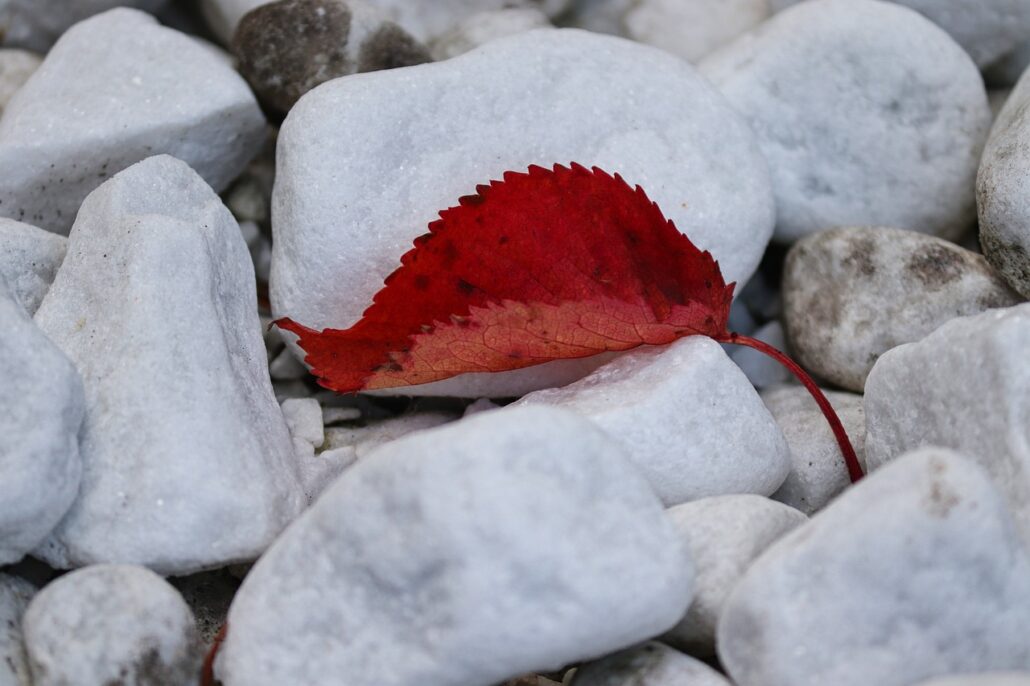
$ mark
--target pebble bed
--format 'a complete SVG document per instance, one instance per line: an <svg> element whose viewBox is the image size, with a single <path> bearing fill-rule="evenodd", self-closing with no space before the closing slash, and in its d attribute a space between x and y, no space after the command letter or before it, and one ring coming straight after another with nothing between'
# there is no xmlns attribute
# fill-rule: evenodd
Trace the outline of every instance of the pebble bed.
<svg viewBox="0 0 1030 686"><path fill-rule="evenodd" d="M1028 0L55 0L0 0L0 686L876 686L1030 686L1030 22ZM603 168L639 185L738 285L729 327L788 352L820 382L852 440L867 476L852 485L834 435L807 391L770 358L695 335L658 347L493 373L473 373L380 394L341 396L318 388L293 337L268 325L282 315L316 328L351 326L435 214L506 171L574 162Z"/></svg>

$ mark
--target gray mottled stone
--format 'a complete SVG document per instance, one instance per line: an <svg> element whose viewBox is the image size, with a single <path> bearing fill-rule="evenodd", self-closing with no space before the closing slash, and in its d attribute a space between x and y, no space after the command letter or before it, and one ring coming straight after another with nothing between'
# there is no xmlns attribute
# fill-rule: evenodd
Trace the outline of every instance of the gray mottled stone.
<svg viewBox="0 0 1030 686"><path fill-rule="evenodd" d="M0 217L0 278L5 280L14 297L30 315L34 314L54 279L57 270L63 260L66 250L66 238L23 223Z"/></svg>
<svg viewBox="0 0 1030 686"><path fill-rule="evenodd" d="M592 663L583 664L577 669L570 686L732 686L726 678L704 663L657 642L651 642L642 646L619 652Z"/></svg>

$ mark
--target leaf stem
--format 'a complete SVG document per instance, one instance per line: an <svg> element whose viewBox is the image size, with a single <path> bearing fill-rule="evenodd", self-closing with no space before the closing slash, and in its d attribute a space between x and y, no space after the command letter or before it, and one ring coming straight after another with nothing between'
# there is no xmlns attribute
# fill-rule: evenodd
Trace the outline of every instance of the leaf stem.
<svg viewBox="0 0 1030 686"><path fill-rule="evenodd" d="M216 682L214 675L214 662L220 647L226 636L229 623L225 622L222 626L212 642L212 644L204 659L201 673L200 686L214 686Z"/></svg>
<svg viewBox="0 0 1030 686"><path fill-rule="evenodd" d="M729 332L714 339L719 342L750 347L774 359L794 374L810 393L820 408L836 438L845 462L851 482L855 483L863 477L864 473L854 449L838 416L825 396L811 377L796 363L782 351L757 339L735 333Z"/></svg>

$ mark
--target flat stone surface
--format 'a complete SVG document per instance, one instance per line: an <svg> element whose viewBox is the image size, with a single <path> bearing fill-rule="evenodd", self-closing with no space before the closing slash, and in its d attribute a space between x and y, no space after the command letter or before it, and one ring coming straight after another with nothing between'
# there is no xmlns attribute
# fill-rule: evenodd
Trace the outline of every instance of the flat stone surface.
<svg viewBox="0 0 1030 686"><path fill-rule="evenodd" d="M279 136L278 171L273 199L273 252L271 298L274 313L316 328L346 328L357 321L400 258L440 211L507 170L523 171L531 164L579 163L599 166L642 186L684 233L719 260L727 281L744 281L755 269L771 232L774 211L767 169L749 130L717 93L686 63L657 49L580 31L543 29L495 41L465 55L435 64L383 71L325 84L303 98L289 114ZM554 363L505 374L472 375L394 392L475 397L514 397L539 388L566 384L583 376L597 364L584 360ZM340 137L339 131L363 131L361 137ZM611 96L626 90L633 98Z"/></svg>
<svg viewBox="0 0 1030 686"><path fill-rule="evenodd" d="M975 213L973 181L991 118L982 78L967 54L942 30L912 10L876 0L816 0L785 10L704 60L699 66L755 130L772 172L777 205L777 239L786 242L835 226L885 225L954 238L972 225Z"/></svg>
<svg viewBox="0 0 1030 686"><path fill-rule="evenodd" d="M95 565L66 575L49 584L34 597L23 618L25 645L35 686L69 686L73 684L194 684L200 671L201 652L193 615L179 593L161 577L144 568L125 565Z"/></svg>
<svg viewBox="0 0 1030 686"><path fill-rule="evenodd" d="M703 336L691 336L667 346L637 349L615 359L580 381L561 388L541 390L523 397L516 405L545 405L565 408L587 418L619 443L667 506L709 496L736 493L772 494L781 485L789 470L789 449L778 426L741 370L726 356L719 344Z"/></svg>
<svg viewBox="0 0 1030 686"><path fill-rule="evenodd" d="M113 174L151 155L167 153L185 160L211 185L221 192L242 170L248 161L258 152L265 133L265 120L249 88L224 57L198 40L159 25L151 15L121 7L83 21L65 33L7 107L0 123L0 214L66 235L85 196Z"/></svg>
<svg viewBox="0 0 1030 686"><path fill-rule="evenodd" d="M57 270L64 258L67 240L63 237L26 224L0 217L0 279L5 280L8 288L13 296L31 317L35 312L54 279Z"/></svg>
<svg viewBox="0 0 1030 686"><path fill-rule="evenodd" d="M783 281L784 320L787 334L799 362L817 375L848 390L862 392L868 374L878 357L895 346L919 340L954 317L977 314L991 308L1008 307L1022 301L982 256L944 240L913 232L879 227L835 228L806 238L793 246L785 262Z"/></svg>
<svg viewBox="0 0 1030 686"><path fill-rule="evenodd" d="M895 348L880 358L867 380L864 402L867 423L866 462L874 470L909 450L925 445L938 445L958 450L975 460L991 474L1006 499L1025 540L1030 544L1030 367L1027 363L1027 343L1030 339L1030 303L952 320L920 341Z"/></svg>
<svg viewBox="0 0 1030 686"><path fill-rule="evenodd" d="M912 452L860 482L811 519L773 545L750 567L727 601L718 628L719 657L736 686L905 686L942 674L1030 668L1030 646L1025 637L1030 623L1030 562L1003 499L984 471L971 461L944 449L930 448Z"/></svg>
<svg viewBox="0 0 1030 686"><path fill-rule="evenodd" d="M1030 199L1026 196L1030 190L1030 88L1030 70L1018 82L1002 108L991 130L983 155L977 179L977 200L980 225L980 239L984 254L1011 286L1026 298L1030 298Z"/></svg>
<svg viewBox="0 0 1030 686"><path fill-rule="evenodd" d="M37 324L74 361L86 384L86 420L80 437L84 472L78 500L38 554L55 567L65 568L100 562L129 562L148 566L164 574L184 574L256 558L305 504L288 429L272 393L258 319L253 268L237 224L208 185L184 163L166 155L148 159L118 174L87 198L69 240L67 258L36 316Z"/></svg>
<svg viewBox="0 0 1030 686"><path fill-rule="evenodd" d="M77 435L82 423L85 404L82 383L71 361L44 335L6 288L4 276L0 274L0 438L0 565L17 562L43 540L72 504L78 490L82 468Z"/></svg>
<svg viewBox="0 0 1030 686"><path fill-rule="evenodd" d="M685 612L691 596L692 565L655 495L610 438L570 412L549 408L519 408L479 414L441 428L410 435L385 445L345 472L255 565L243 583L230 610L228 635L217 660L216 672L226 686L309 685L344 682L351 686L396 686L415 683L455 686L497 683L528 672L546 672L638 642L669 628Z"/></svg>

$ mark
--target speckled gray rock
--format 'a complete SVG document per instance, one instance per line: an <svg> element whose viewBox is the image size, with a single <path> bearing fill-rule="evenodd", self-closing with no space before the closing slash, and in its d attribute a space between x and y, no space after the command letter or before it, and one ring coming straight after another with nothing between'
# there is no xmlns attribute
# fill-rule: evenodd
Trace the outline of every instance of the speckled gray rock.
<svg viewBox="0 0 1030 686"><path fill-rule="evenodd" d="M533 392L520 400L516 405L545 405L565 408L591 420L622 446L667 506L709 496L736 493L771 494L781 485L789 470L789 451L782 433L746 377L713 340L700 336L686 337L668 346L639 349L620 356L579 381L564 387Z"/></svg>
<svg viewBox="0 0 1030 686"><path fill-rule="evenodd" d="M940 239L912 232L885 228L839 228L808 237L794 245L786 259L783 280L784 320L789 340L798 359L808 370L846 389L862 392L867 375L880 355L900 344L916 341L954 317L975 314L991 308L1011 306L1021 301L982 256Z"/></svg>
<svg viewBox="0 0 1030 686"><path fill-rule="evenodd" d="M628 11L623 19L628 37L666 50L694 62L726 44L739 35L759 25L772 14L768 0L672 0L638 0Z"/></svg>
<svg viewBox="0 0 1030 686"><path fill-rule="evenodd" d="M732 686L726 678L704 663L657 642L651 642L642 646L619 652L597 661L579 666L571 682L571 686Z"/></svg>
<svg viewBox="0 0 1030 686"><path fill-rule="evenodd" d="M132 562L169 574L184 574L255 558L305 504L288 429L271 389L258 319L253 268L236 222L209 186L185 164L166 155L143 161L116 175L87 198L70 236L66 259L36 316L37 323L73 361L84 378L87 411L80 444L84 468L82 487L72 509L37 554L61 569L99 562Z"/></svg>
<svg viewBox="0 0 1030 686"><path fill-rule="evenodd" d="M945 677L932 679L924 682L920 682L917 686L1030 686L1030 671L1026 672L996 672Z"/></svg>
<svg viewBox="0 0 1030 686"><path fill-rule="evenodd" d="M159 576L144 568L125 565L95 565L63 576L46 586L32 600L23 619L25 646L35 686L76 686L80 684L124 684L128 686L185 685L195 683L200 670L201 654L194 618L188 606L176 590Z"/></svg>
<svg viewBox="0 0 1030 686"><path fill-rule="evenodd" d="M18 49L0 49L0 115L13 96L21 87L42 62L42 58L35 53Z"/></svg>
<svg viewBox="0 0 1030 686"><path fill-rule="evenodd" d="M29 669L24 650L22 631L22 617L36 589L32 584L17 577L0 573L0 686L32 686Z"/></svg>
<svg viewBox="0 0 1030 686"><path fill-rule="evenodd" d="M714 656L716 628L724 605L732 590L755 559L779 538L808 520L804 513L786 505L755 495L731 495L703 499L670 508L667 513L691 555L697 571L693 601L685 617L671 630L661 639L694 655Z"/></svg>
<svg viewBox="0 0 1030 686"><path fill-rule="evenodd" d="M129 6L153 13L166 4L168 0L4 0L0 5L0 41L3 45L25 48L39 52L46 52L61 35L74 24L91 16L119 6Z"/></svg>
<svg viewBox="0 0 1030 686"><path fill-rule="evenodd" d="M0 565L16 562L42 541L70 507L77 493L82 469L77 435L83 419L84 403L82 383L71 362L39 329L6 289L4 278L0 275L0 433Z"/></svg>
<svg viewBox="0 0 1030 686"><path fill-rule="evenodd" d="M216 663L216 673L227 686L312 685L387 686L420 683L448 686L497 683L519 674L551 670L644 640L670 627L685 611L691 596L692 566L653 492L612 441L583 418L553 408L521 408L480 414L388 443L347 471L283 534L248 574L230 609L228 635Z"/></svg>
<svg viewBox="0 0 1030 686"><path fill-rule="evenodd" d="M325 81L345 75L424 63L430 60L428 49L373 6L359 0L279 0L257 7L243 17L233 37L232 48L239 61L238 69L264 103L282 112L288 111L303 94Z"/></svg>
<svg viewBox="0 0 1030 686"><path fill-rule="evenodd" d="M30 316L34 314L54 279L57 270L64 258L66 250L66 238L23 223L0 217L0 280L6 280L8 289Z"/></svg>
<svg viewBox="0 0 1030 686"><path fill-rule="evenodd" d="M978 210L980 222L980 240L984 254L1011 286L1025 297L1030 299L1030 185L1030 70L1027 70L1006 101L993 126L982 158L976 186Z"/></svg>
<svg viewBox="0 0 1030 686"><path fill-rule="evenodd" d="M889 0L919 12L948 32L970 55L979 67L985 67L1012 50L1030 34L1030 5L1022 0ZM802 0L770 0L770 4L777 10L797 3Z"/></svg>
<svg viewBox="0 0 1030 686"><path fill-rule="evenodd" d="M533 7L512 7L473 14L449 31L435 39L430 47L433 58L437 60L448 59L469 51L490 41L534 29L551 27L551 23L545 13Z"/></svg>
<svg viewBox="0 0 1030 686"><path fill-rule="evenodd" d="M214 188L222 191L259 150L265 131L265 121L250 89L223 56L193 38L161 26L150 15L122 7L83 21L63 35L44 61L8 105L0 122L0 214L59 233L67 233L85 196L113 174L153 154L168 153L187 161Z"/></svg>
<svg viewBox="0 0 1030 686"><path fill-rule="evenodd" d="M824 416L807 390L799 385L770 387L761 394L762 399L782 430L789 446L791 458L791 470L783 484L771 497L809 515L820 509L851 483L839 445ZM841 421L856 452L859 461L864 467L865 421L862 396L851 393L823 390Z"/></svg>
<svg viewBox="0 0 1030 686"><path fill-rule="evenodd" d="M1030 668L1030 644L1025 637L1030 621L1030 563L1004 502L985 472L969 460L947 450L929 448L909 454L858 483L805 524L778 541L751 566L726 603L718 628L719 657L736 686L907 686L932 676L995 669Z"/></svg>
<svg viewBox="0 0 1030 686"><path fill-rule="evenodd" d="M1027 352L1030 339L1030 303L951 321L920 341L893 349L880 358L868 379L864 401L867 427L866 462L871 471L905 452L923 445L939 445L958 450L976 460L992 475L1006 498L1026 541L1030 544L1030 366Z"/></svg>
<svg viewBox="0 0 1030 686"><path fill-rule="evenodd" d="M386 277L438 212L507 170L524 171L530 164L587 161L640 185L696 244L714 253L728 281L744 281L755 269L771 233L774 211L768 170L751 133L720 95L685 62L654 48L581 31L541 29L494 41L462 56L436 63L336 80L309 93L291 111L280 132L277 175L273 201L273 257L270 295L275 316L286 314L307 326L345 328L357 321ZM513 397L536 389L571 383L597 365L581 360L558 362L500 374L473 374L393 392L474 397ZM612 98L610 93L632 88L634 98ZM362 136L340 136L339 131L362 131ZM346 244L347 250L327 249Z"/></svg>
<svg viewBox="0 0 1030 686"><path fill-rule="evenodd" d="M754 128L772 171L777 203L777 239L787 242L833 226L886 225L955 238L972 224L975 214L973 180L991 119L983 82L970 57L942 30L912 10L877 0L813 0L784 11L704 60L699 66Z"/></svg>

